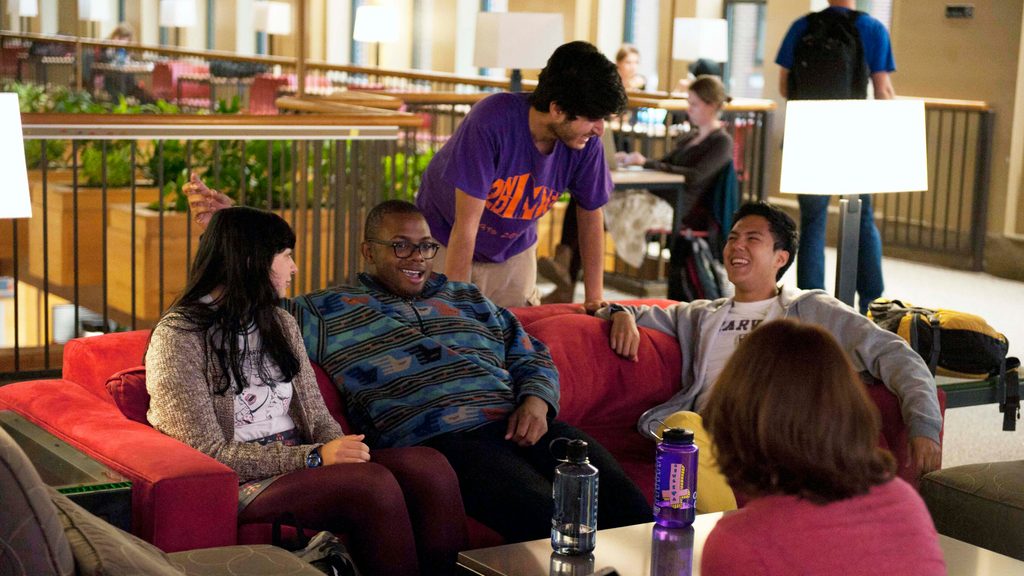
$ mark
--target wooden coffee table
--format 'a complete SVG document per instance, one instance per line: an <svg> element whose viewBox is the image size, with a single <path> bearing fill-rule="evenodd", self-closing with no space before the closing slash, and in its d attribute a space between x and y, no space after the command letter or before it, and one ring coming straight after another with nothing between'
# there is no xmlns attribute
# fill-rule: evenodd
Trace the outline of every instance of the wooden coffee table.
<svg viewBox="0 0 1024 576"><path fill-rule="evenodd" d="M693 572L685 571L686 550L670 551L671 545L662 540L654 542L654 523L598 531L596 549L591 557L564 557L553 553L548 539L462 552L458 556L458 573L468 575L495 576L587 576L611 567L621 576L640 576L700 574L701 552L708 534L723 513L698 515L693 527L692 536L693 547L689 557ZM1024 562L940 534L940 543L950 576L1024 574ZM655 554L659 558L657 570L651 570L652 558ZM675 561L665 562L666 556L674 557Z"/></svg>

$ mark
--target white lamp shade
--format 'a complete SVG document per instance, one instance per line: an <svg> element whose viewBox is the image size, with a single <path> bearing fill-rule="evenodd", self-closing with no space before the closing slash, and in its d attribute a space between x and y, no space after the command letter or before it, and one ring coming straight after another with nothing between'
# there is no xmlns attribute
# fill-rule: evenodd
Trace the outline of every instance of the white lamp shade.
<svg viewBox="0 0 1024 576"><path fill-rule="evenodd" d="M111 19L111 0L78 0L78 16L80 20L99 22L104 22Z"/></svg>
<svg viewBox="0 0 1024 576"><path fill-rule="evenodd" d="M0 218L31 218L31 206L27 171L25 161L21 116L18 97L16 93L0 93L0 174L4 175L5 182L0 197Z"/></svg>
<svg viewBox="0 0 1024 576"><path fill-rule="evenodd" d="M190 27L195 25L197 21L196 0L161 0L159 6L159 24L163 27Z"/></svg>
<svg viewBox="0 0 1024 576"><path fill-rule="evenodd" d="M353 39L362 42L377 42L388 43L397 42L399 38L398 15L396 10L393 6L379 5L362 5L357 8L354 22Z"/></svg>
<svg viewBox="0 0 1024 576"><path fill-rule="evenodd" d="M279 35L287 35L291 33L291 5L285 2L265 1L254 2L253 20L255 29L268 34Z"/></svg>
<svg viewBox="0 0 1024 576"><path fill-rule="evenodd" d="M823 101L791 101L787 102L780 191L788 193L830 195L877 193L927 190L927 149L924 102L919 100L827 100Z"/></svg>
<svg viewBox="0 0 1024 576"><path fill-rule="evenodd" d="M676 18L674 22L672 55L674 59L693 61L703 58L718 62L726 62L728 58L728 27L726 19L694 18Z"/></svg>
<svg viewBox="0 0 1024 576"><path fill-rule="evenodd" d="M8 11L11 16L18 17L34 17L38 16L38 0L8 0Z"/></svg>
<svg viewBox="0 0 1024 576"><path fill-rule="evenodd" d="M563 43L564 31L562 13L529 13L525 12L507 13L488 12L478 14L477 19L474 58L473 63L478 67L516 69L539 69L545 66L550 55Z"/></svg>

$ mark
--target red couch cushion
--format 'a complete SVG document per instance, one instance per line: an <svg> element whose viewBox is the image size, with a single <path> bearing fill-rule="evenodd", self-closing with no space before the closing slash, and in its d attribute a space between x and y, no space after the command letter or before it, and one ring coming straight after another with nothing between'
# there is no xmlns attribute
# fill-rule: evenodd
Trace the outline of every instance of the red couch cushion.
<svg viewBox="0 0 1024 576"><path fill-rule="evenodd" d="M150 333L149 329L127 332L106 334L99 337L76 338L66 343L63 353L63 378L76 383L107 402L114 402L106 388L107 380L117 372L138 366L142 364Z"/></svg>
<svg viewBox="0 0 1024 576"><path fill-rule="evenodd" d="M147 415L150 402L150 397L146 388L146 368L142 365L120 371L111 376L106 383L106 388L115 404L128 419L144 424L149 425Z"/></svg>
<svg viewBox="0 0 1024 576"><path fill-rule="evenodd" d="M599 423L603 426L632 429L643 411L668 400L680 387L681 362L678 343L672 336L642 328L638 363L622 358L612 352L608 340L610 322L582 314L571 314L552 317L534 322L528 331L547 345L559 372L561 394L559 419L587 430L587 424Z"/></svg>

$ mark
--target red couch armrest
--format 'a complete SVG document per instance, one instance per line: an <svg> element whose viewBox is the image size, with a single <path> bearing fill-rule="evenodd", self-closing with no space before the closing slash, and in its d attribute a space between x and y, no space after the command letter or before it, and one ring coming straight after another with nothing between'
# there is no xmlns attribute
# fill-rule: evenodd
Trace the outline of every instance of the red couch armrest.
<svg viewBox="0 0 1024 576"><path fill-rule="evenodd" d="M42 380L11 384L0 388L0 409L11 409L105 465L132 480L132 524L134 533L168 552L235 544L237 537L237 476L228 467L182 443L147 426L128 420L112 403L100 400L75 383L65 380Z"/></svg>
<svg viewBox="0 0 1024 576"><path fill-rule="evenodd" d="M113 402L106 388L106 383L110 376L117 372L142 364L149 338L150 330L140 330L127 332L106 334L98 337L76 338L66 343L63 353L62 375L64 379L75 383L80 387L87 390L106 402Z"/></svg>
<svg viewBox="0 0 1024 576"><path fill-rule="evenodd" d="M867 387L868 394L880 412L882 429L879 445L890 450L897 462L897 475L914 487L918 487L919 471L912 464L912 459L909 447L909 429L903 420L898 397L879 381L867 376L862 375L862 379ZM944 391L938 388L937 392L940 410L940 414L944 417L946 400ZM940 445L941 443L943 430L940 430Z"/></svg>

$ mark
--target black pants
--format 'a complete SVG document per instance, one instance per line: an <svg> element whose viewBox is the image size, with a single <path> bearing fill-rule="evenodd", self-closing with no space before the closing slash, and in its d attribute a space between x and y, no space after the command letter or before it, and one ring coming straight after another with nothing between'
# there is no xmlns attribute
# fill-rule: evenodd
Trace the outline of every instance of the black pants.
<svg viewBox="0 0 1024 576"><path fill-rule="evenodd" d="M568 269L570 281L574 283L578 280L580 270L582 269L582 262L579 247L578 221L576 212L578 204L575 199L571 197L564 216L560 243L569 247L572 249L572 258Z"/></svg>
<svg viewBox="0 0 1024 576"><path fill-rule="evenodd" d="M652 510L644 496L607 450L583 432L565 423L550 420L548 432L533 446L522 448L504 438L507 422L502 420L468 432L445 434L424 443L446 455L458 478L467 514L498 531L509 543L550 537L552 506L552 482L555 468L559 463L549 452L549 442L560 437L583 440L588 443L590 463L599 470L598 529L604 529L653 521Z"/></svg>

